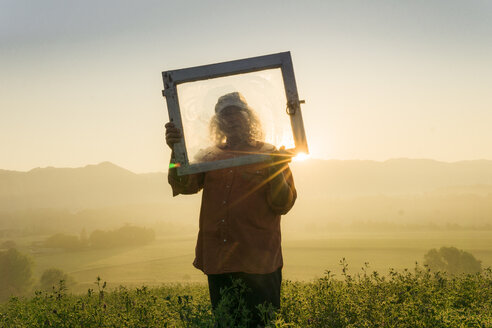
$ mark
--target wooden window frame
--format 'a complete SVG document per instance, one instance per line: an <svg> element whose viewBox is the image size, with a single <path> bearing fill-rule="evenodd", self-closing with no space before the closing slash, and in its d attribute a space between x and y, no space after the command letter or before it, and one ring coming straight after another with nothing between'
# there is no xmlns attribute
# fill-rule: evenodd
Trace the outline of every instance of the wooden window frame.
<svg viewBox="0 0 492 328"><path fill-rule="evenodd" d="M300 153L309 154L300 105L303 101L299 100L290 51L267 55L182 69L172 70L162 72L164 87L162 94L166 99L169 118L183 133L183 137L181 141L175 144L173 149L177 166L177 175L184 175L209 171L218 169L262 162L269 159L270 155L246 155L228 159L190 164L185 143L185 138L177 92L177 88L179 84L260 71L271 69L280 68L282 75L287 102L286 110L289 115L295 144L295 148L288 150L295 154Z"/></svg>

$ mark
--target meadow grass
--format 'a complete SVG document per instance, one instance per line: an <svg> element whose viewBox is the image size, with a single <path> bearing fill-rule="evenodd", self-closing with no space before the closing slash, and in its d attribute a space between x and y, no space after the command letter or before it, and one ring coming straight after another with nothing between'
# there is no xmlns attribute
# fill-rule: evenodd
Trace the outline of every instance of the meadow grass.
<svg viewBox="0 0 492 328"><path fill-rule="evenodd" d="M492 272L490 268L479 274L454 276L433 272L417 265L414 269L401 272L391 271L386 277L375 271L371 272L366 268L354 275L349 274L346 260L340 262L342 272L341 279L336 279L332 273L327 271L322 278L306 282L284 280L282 287L281 308L276 314L264 309L266 327L454 327L492 327ZM206 285L197 283L183 284L169 284L151 288L144 286L136 288L120 287L108 292L106 283L98 279L95 286L83 295L68 294L62 284L51 292L36 292L35 296L27 298L12 298L6 303L0 305L0 327L7 327L246 327L249 313L241 307L230 309L230 304L237 304L238 293L225 296L215 315L212 313Z"/></svg>
<svg viewBox="0 0 492 328"><path fill-rule="evenodd" d="M286 279L307 281L322 277L326 269L340 276L342 270L338 263L341 258L346 258L352 270L358 270L363 267L365 262L369 262L371 270L377 271L383 275L388 275L390 267L398 271L413 267L416 262L423 263L424 254L430 249L445 246L453 246L471 253L482 261L483 267L492 266L492 231L418 231L416 232L335 232L317 235L284 234L282 243L284 259L283 275ZM99 275L105 278L111 288L123 285L136 287L143 284L155 286L163 283L182 282L206 282L206 276L192 266L196 239L196 234L175 236L160 236L151 244L145 246L120 248L103 250L88 250L72 252L54 251L30 255L34 261L34 278L38 280L43 271L53 267L61 269L71 275L78 283L77 291L84 291L92 285L95 277Z"/></svg>

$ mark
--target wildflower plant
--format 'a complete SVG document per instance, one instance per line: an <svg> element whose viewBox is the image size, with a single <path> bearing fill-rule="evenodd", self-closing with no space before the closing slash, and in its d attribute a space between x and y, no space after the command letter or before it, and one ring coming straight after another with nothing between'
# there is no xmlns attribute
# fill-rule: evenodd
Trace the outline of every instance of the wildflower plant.
<svg viewBox="0 0 492 328"><path fill-rule="evenodd" d="M492 270L488 268L474 274L451 275L432 271L427 267L416 264L415 269L400 271L391 270L386 275L370 270L368 263L358 272L352 275L346 260L341 260L342 274L339 278L328 270L324 276L314 281L302 282L285 280L282 285L280 311L266 305L258 306L265 327L412 327L492 327ZM50 291L37 291L30 297L14 297L0 305L0 327L185 327L248 327L252 314L246 306L244 295L246 286L236 281L231 287L223 290L222 300L216 309L212 311L207 286L203 284L171 284L150 288L146 286L131 289L121 286L112 290L107 290L107 284L99 277L95 283L95 288L82 295L69 294L63 281Z"/></svg>

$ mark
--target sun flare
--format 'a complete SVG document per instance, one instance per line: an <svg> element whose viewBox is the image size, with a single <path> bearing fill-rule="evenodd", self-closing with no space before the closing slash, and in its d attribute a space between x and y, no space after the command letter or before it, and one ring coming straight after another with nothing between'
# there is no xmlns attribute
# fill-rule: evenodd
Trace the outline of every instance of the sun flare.
<svg viewBox="0 0 492 328"><path fill-rule="evenodd" d="M293 156L293 161L302 161L306 160L310 157L309 154L303 153L302 152L298 154L294 157Z"/></svg>

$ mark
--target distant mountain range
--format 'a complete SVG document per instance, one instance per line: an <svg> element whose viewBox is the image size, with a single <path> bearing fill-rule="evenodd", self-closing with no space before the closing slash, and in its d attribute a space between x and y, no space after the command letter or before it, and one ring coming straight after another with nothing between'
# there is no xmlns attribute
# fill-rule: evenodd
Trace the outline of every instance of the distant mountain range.
<svg viewBox="0 0 492 328"><path fill-rule="evenodd" d="M353 160L309 160L301 162L293 162L291 165L300 198L318 199L347 198L375 195L394 196L440 192L445 193L473 193L492 196L492 160L477 160L448 163L431 160L413 159L394 159L382 162ZM5 211L40 208L61 208L73 211L84 209L148 203L174 204L185 201L186 197L173 199L167 181L166 173L136 174L109 162L77 168L36 168L26 172L0 170L0 210Z"/></svg>
<svg viewBox="0 0 492 328"><path fill-rule="evenodd" d="M461 191L465 190L483 194L492 192L492 160L477 160L453 162L451 163L425 159L392 159L382 162L359 160L315 160L293 163L296 181L301 186L306 185L308 193L311 188L316 193L320 193L324 196L337 197L345 197L375 195L399 195L418 194L438 191L445 192Z"/></svg>
<svg viewBox="0 0 492 328"><path fill-rule="evenodd" d="M136 174L109 162L104 162L99 164L76 168L36 168L26 172L0 170L0 210L10 210L40 208L61 208L73 210L139 203L160 202L169 198L166 175L162 173L142 174Z"/></svg>

